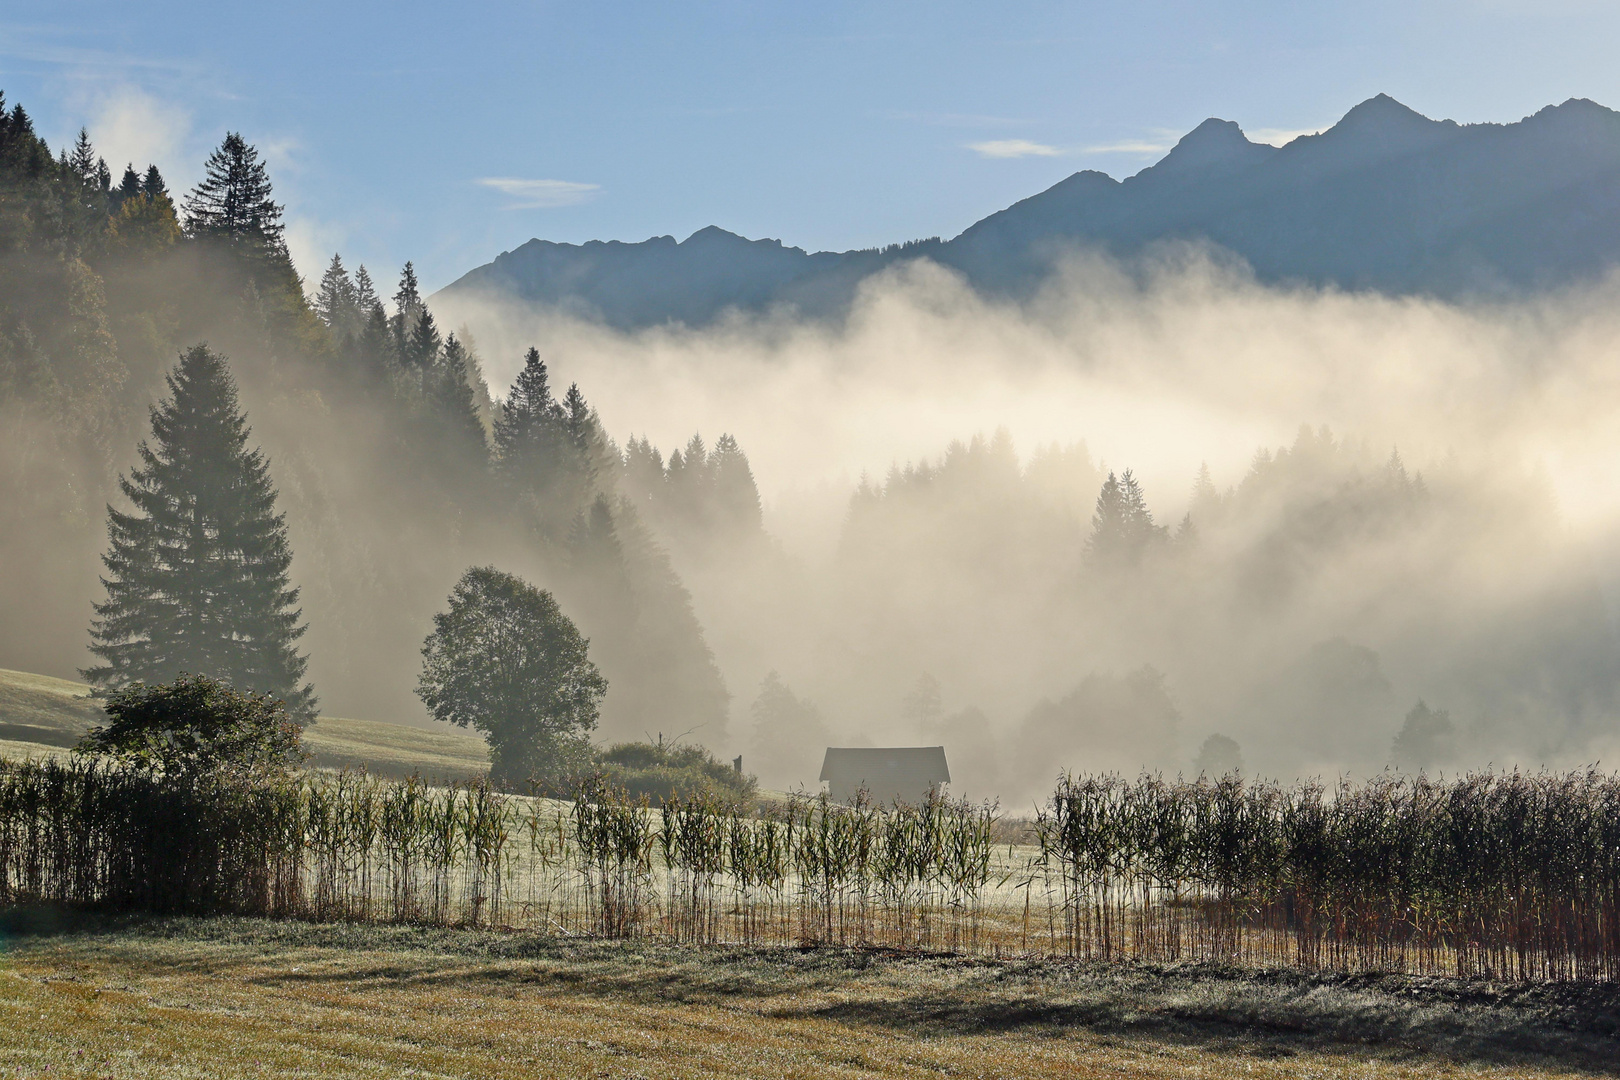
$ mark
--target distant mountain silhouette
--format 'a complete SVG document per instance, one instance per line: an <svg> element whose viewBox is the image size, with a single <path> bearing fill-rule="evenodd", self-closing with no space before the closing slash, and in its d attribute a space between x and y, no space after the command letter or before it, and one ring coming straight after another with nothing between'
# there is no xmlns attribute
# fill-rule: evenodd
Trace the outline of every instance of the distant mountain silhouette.
<svg viewBox="0 0 1620 1080"><path fill-rule="evenodd" d="M750 240L711 226L678 243L667 235L639 243L595 242L572 246L534 239L445 287L442 298L491 293L567 310L620 327L710 322L730 308L756 312L785 304L809 315L834 314L846 307L861 279L892 263L924 256L961 271L978 289L995 294L1025 295L1042 281L1063 254L1085 246L1128 257L1166 240L1216 243L1248 261L1260 279L1459 298L1522 294L1597 276L1620 261L1620 114L1582 98L1549 107L1517 123L1464 125L1428 119L1383 94L1354 107L1332 129L1276 147L1250 142L1235 123L1211 118L1190 132L1160 162L1122 181L1088 170L978 222L950 241L928 240L876 250L808 253L772 240Z"/></svg>

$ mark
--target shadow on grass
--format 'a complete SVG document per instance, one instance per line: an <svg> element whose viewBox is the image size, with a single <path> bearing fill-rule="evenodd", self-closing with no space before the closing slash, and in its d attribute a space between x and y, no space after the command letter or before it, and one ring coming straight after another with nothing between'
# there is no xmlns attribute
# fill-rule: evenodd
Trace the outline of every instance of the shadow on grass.
<svg viewBox="0 0 1620 1080"><path fill-rule="evenodd" d="M1592 982L1521 984L1376 974L1317 974L1197 965L1098 964L1050 960L998 960L846 949L696 947L546 937L528 933L379 925L115 914L59 908L25 908L0 914L0 945L14 949L64 940L108 946L175 943L205 946L196 954L164 955L165 966L222 975L240 960L245 981L271 986L304 983L373 984L395 988L480 984L513 993L563 993L647 1004L697 1004L750 1010L772 1017L818 1019L921 1036L1086 1033L1175 1044L1243 1056L1284 1057L1303 1051L1368 1053L1391 1059L1560 1068L1596 1075L1620 1076L1620 984ZM293 952L342 952L352 958L340 966L293 969Z"/></svg>

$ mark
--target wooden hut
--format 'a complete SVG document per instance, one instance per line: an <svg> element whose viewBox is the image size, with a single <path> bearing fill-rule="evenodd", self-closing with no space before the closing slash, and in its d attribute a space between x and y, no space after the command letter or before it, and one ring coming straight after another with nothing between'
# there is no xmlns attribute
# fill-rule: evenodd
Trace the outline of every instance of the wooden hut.
<svg viewBox="0 0 1620 1080"><path fill-rule="evenodd" d="M820 779L828 785L829 796L836 802L852 803L858 792L864 788L876 804L885 805L900 802L917 805L950 780L944 746L922 747L854 748L827 748Z"/></svg>

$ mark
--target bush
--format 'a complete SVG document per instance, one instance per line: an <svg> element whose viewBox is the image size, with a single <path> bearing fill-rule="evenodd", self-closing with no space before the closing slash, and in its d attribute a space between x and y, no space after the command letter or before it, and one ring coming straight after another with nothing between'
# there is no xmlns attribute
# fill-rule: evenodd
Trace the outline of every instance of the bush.
<svg viewBox="0 0 1620 1080"><path fill-rule="evenodd" d="M707 792L728 803L741 804L752 800L757 784L755 777L737 772L731 763L721 761L700 745L676 747L644 742L627 742L613 745L595 755L596 770L611 784L626 791L633 798L646 795L651 803L659 805L676 795L686 798Z"/></svg>
<svg viewBox="0 0 1620 1080"><path fill-rule="evenodd" d="M82 753L107 755L133 766L173 773L195 773L230 768L252 771L280 771L302 760L301 726L288 712L284 702L269 695L245 693L209 676L182 674L168 685L136 682L109 694L103 707L111 723L91 729L76 749Z"/></svg>

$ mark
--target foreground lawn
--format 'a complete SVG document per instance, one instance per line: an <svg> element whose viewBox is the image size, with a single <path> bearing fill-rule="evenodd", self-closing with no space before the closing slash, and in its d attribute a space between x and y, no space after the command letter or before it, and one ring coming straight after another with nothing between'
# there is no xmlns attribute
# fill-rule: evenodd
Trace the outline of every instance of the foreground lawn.
<svg viewBox="0 0 1620 1080"><path fill-rule="evenodd" d="M1584 1076L1620 1074L1620 991L1611 985L1528 989L1401 979L1308 979L1291 975L888 956L844 951L768 952L550 940L479 932L280 924L254 920L115 919L40 914L12 921L0 962L0 1075L7 1077L616 1077L1255 1077Z"/></svg>

